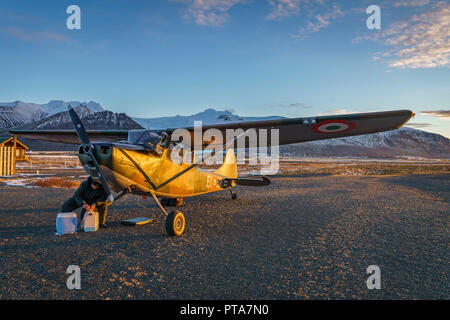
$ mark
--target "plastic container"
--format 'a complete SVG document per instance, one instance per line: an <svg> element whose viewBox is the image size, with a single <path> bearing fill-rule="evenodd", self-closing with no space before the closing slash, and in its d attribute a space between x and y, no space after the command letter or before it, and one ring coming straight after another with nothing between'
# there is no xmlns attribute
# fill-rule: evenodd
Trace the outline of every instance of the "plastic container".
<svg viewBox="0 0 450 320"><path fill-rule="evenodd" d="M74 212L70 212L66 213L59 213L56 218L56 228L57 232L56 233L57 235L70 234L76 233L77 227L77 214Z"/></svg>
<svg viewBox="0 0 450 320"><path fill-rule="evenodd" d="M93 211L89 210L85 212L85 213L82 224L83 230L86 232L90 232L97 231L99 227L99 215L97 211Z"/></svg>

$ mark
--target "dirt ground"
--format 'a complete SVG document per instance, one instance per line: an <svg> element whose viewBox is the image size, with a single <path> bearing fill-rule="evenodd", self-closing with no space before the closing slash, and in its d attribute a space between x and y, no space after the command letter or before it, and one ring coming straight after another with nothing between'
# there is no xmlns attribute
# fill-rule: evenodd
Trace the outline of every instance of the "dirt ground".
<svg viewBox="0 0 450 320"><path fill-rule="evenodd" d="M232 201L228 191L187 199L181 208L187 219L186 233L180 238L169 237L164 230L164 216L152 200L128 196L109 207L108 228L92 233L58 236L54 235L56 214L64 200L72 195L74 190L46 187L0 186L0 299L449 299L449 235L450 173L416 175L281 175L272 178L272 184L266 187L236 187L238 198ZM69 290L66 286L68 265L78 265L81 270L81 290ZM366 268L375 264L381 269L381 289L368 290ZM120 220L141 216L155 218L155 223L139 227L122 226Z"/></svg>

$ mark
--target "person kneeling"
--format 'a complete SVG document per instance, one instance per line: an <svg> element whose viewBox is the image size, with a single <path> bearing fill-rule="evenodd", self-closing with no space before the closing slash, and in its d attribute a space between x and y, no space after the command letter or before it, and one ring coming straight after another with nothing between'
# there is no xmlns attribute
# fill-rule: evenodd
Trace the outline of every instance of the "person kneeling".
<svg viewBox="0 0 450 320"><path fill-rule="evenodd" d="M86 210L93 210L97 209L99 216L99 224L101 228L105 228L108 226L105 224L107 212L107 203L106 205L107 194L104 189L101 183L99 178L94 177L90 177L81 183L79 187L75 192L72 198L65 201L61 208L61 212L71 212L81 207L83 208L81 212L81 222L83 220Z"/></svg>

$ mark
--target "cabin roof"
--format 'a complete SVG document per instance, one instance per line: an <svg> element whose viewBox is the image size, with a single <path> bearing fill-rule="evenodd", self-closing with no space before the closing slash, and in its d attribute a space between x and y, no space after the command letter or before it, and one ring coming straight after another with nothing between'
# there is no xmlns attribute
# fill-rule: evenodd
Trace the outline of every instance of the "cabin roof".
<svg viewBox="0 0 450 320"><path fill-rule="evenodd" d="M11 141L12 143L13 137L0 137L0 146L2 146ZM28 150L28 147L18 140L16 138L16 147L21 148Z"/></svg>

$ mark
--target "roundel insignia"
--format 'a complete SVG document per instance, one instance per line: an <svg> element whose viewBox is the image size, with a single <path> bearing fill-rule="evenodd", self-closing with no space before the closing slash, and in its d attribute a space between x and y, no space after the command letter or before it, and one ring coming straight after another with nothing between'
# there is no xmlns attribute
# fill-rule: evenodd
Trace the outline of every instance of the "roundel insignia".
<svg viewBox="0 0 450 320"><path fill-rule="evenodd" d="M355 124L354 123L343 120L336 119L334 120L329 120L321 122L318 123L313 126L312 125L312 130L317 133L327 134L328 133L339 133L348 131L354 128Z"/></svg>

